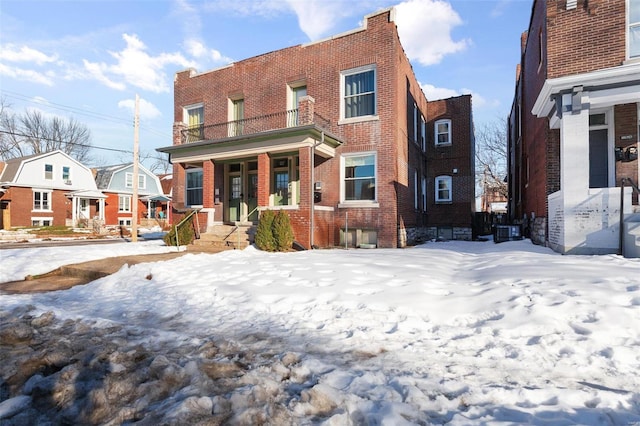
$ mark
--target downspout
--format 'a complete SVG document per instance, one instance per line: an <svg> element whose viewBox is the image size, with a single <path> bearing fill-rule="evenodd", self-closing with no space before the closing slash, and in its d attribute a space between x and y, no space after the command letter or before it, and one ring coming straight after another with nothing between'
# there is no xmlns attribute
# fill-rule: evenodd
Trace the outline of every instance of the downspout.
<svg viewBox="0 0 640 426"><path fill-rule="evenodd" d="M314 231L315 201L315 150L316 146L323 144L325 135L323 130L321 133L321 139L319 143L314 142L312 146L310 164L311 172L310 199L311 197L310 225L310 248L313 249L314 245Z"/></svg>

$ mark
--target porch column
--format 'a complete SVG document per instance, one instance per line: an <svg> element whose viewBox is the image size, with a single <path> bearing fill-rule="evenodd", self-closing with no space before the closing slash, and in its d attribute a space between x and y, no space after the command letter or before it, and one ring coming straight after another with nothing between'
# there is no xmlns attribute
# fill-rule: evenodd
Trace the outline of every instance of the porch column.
<svg viewBox="0 0 640 426"><path fill-rule="evenodd" d="M72 227L75 227L77 222L78 201L78 199L75 195L73 196L72 197Z"/></svg>
<svg viewBox="0 0 640 426"><path fill-rule="evenodd" d="M559 242L562 252L568 252L585 244L586 234L584 229L579 228L585 224L579 218L587 206L582 206L589 197L589 103L588 95L581 92L582 91L562 95L562 107L563 111L560 123L560 150L561 214L558 218L555 212L549 211L549 229L561 229Z"/></svg>
<svg viewBox="0 0 640 426"><path fill-rule="evenodd" d="M270 179L271 175L270 171L271 167L270 156L266 153L262 153L258 155L258 206L262 207L269 206L270 190Z"/></svg>
<svg viewBox="0 0 640 426"><path fill-rule="evenodd" d="M177 208L183 208L185 205L185 183L186 178L185 165L180 163L173 163L172 183L173 187L172 197L172 201L176 209Z"/></svg>
<svg viewBox="0 0 640 426"><path fill-rule="evenodd" d="M215 166L213 160L205 160L203 163L203 207L202 212L207 214L207 229L214 226L214 215L215 211L214 204L214 194L215 172Z"/></svg>
<svg viewBox="0 0 640 426"><path fill-rule="evenodd" d="M98 201L99 205L99 219L103 221L105 220L105 200L104 198L100 198Z"/></svg>
<svg viewBox="0 0 640 426"><path fill-rule="evenodd" d="M298 237L300 242L306 247L310 248L314 241L313 234L314 230L313 209L313 175L312 171L313 167L313 147L303 147L299 149L299 179L300 189L299 212L301 216L308 218L300 223L298 229L304 229L304 235ZM313 143L316 143L314 139Z"/></svg>

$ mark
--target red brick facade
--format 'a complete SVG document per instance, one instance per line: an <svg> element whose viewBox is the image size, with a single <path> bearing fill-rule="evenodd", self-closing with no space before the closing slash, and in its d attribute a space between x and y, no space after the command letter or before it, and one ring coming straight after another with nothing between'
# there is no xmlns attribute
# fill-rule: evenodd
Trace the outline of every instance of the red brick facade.
<svg viewBox="0 0 640 426"><path fill-rule="evenodd" d="M351 32L318 42L290 47L237 62L223 68L199 74L189 70L175 74L174 145L163 150L172 154L174 165L173 205L179 210L185 208L185 167L202 167L204 172L203 208L215 208L215 221L226 221L227 202L230 198L228 180L223 170L234 162L257 162L257 203L263 208L280 208L271 205L273 194L272 160L284 154L298 160L298 198L296 206L286 206L294 228L296 240L305 247L338 245L345 229L376 233L376 247L397 247L407 245L407 229L441 225L470 227L474 196L473 146L470 96L432 103L427 102L399 40L392 11L388 10L366 17L364 30ZM224 152L214 139L210 144L198 142L203 154L192 154L183 144L181 131L185 125L184 108L195 105L203 107L205 126L230 122L230 102L242 99L245 119L279 113L291 108L287 100L288 90L305 85L308 98L303 97L298 110L299 125L318 124L341 142L331 155L314 151L326 135L317 128L308 134L315 142L299 141L303 146L291 144L289 151L281 148L276 134L270 146L257 137L244 143L255 147L251 154L243 154L245 147L238 143ZM341 196L342 155L355 153L376 153L375 202L357 206L346 204ZM341 118L341 82L345 71L360 68L375 69L375 115L358 120ZM459 170L454 182L455 202L448 206L429 205L426 212L421 203L415 208L414 196L423 190L414 186L416 172L420 186L424 175L428 184L428 199L433 200L432 162L445 162ZM429 122L431 114L452 117L455 141L451 150L439 152L423 152L419 126L412 119L414 101L420 115ZM321 188L319 201L312 201L316 182ZM433 130L428 129L426 146L433 145ZM217 150L214 158L206 158L208 151ZM311 216L313 203L316 212Z"/></svg>
<svg viewBox="0 0 640 426"><path fill-rule="evenodd" d="M561 140L559 126L549 123L558 117L558 110L552 110L548 117L538 118L532 111L545 84L570 76L583 76L624 66L638 59L628 60L626 48L627 39L626 6L627 2L623 0L578 0L575 8L567 7L567 0L534 0L529 27L522 37L522 54L518 65L514 99L509 119L509 216L512 221L526 221L539 220L543 228L537 236L532 236L535 242L544 244L548 234L544 222L548 217L548 196L561 190ZM625 103L606 106L609 117L613 118L608 125L613 128L614 146L624 148L638 143L638 103ZM632 177L635 182L638 178L638 161L615 161L616 186L621 177ZM585 141L584 149L589 149L589 142ZM584 90L597 90L587 86ZM596 109L589 113L601 112ZM575 86L581 85L577 80Z"/></svg>

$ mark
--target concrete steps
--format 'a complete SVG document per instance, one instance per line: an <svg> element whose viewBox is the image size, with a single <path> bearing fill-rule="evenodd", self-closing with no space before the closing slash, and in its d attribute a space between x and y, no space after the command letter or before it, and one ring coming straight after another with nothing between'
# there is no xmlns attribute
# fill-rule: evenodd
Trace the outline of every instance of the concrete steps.
<svg viewBox="0 0 640 426"><path fill-rule="evenodd" d="M640 258L640 213L635 213L626 216L624 220L624 238L623 245L624 243L623 251L624 257L631 258Z"/></svg>
<svg viewBox="0 0 640 426"><path fill-rule="evenodd" d="M195 240L192 245L202 250L211 249L219 250L224 249L244 249L253 243L255 232L255 226L251 225L217 225L209 227L205 233L200 234L200 238Z"/></svg>

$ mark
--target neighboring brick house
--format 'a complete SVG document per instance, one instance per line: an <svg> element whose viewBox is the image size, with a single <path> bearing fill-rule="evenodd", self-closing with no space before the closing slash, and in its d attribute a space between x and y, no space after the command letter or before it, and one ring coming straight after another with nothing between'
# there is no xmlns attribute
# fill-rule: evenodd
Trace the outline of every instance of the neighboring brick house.
<svg viewBox="0 0 640 426"><path fill-rule="evenodd" d="M48 226L93 226L94 219L103 220L105 195L98 191L91 170L60 150L46 153L16 158L0 163L0 205L2 213L0 217L0 229L9 229L17 227Z"/></svg>
<svg viewBox="0 0 640 426"><path fill-rule="evenodd" d="M105 204L105 225L131 226L133 217L133 163L101 167L94 170L96 185L107 197ZM158 177L141 165L138 165L138 219L137 224L146 225L157 225L161 219L163 222L166 218L170 198L164 194L161 182Z"/></svg>
<svg viewBox="0 0 640 426"><path fill-rule="evenodd" d="M174 86L174 145L158 150L169 154L173 166L173 212L181 216L190 208L200 208L199 219L206 232L223 223L255 223L264 209L283 209L289 213L297 242L305 248L344 245L360 247L400 247L440 235L448 238L471 239L471 225L474 206L474 143L470 95L428 103L400 43L392 8L364 17L364 27L316 42L290 47L237 62L202 74L189 69L176 74Z"/></svg>
<svg viewBox="0 0 640 426"><path fill-rule="evenodd" d="M514 221L524 221L528 226L533 242L547 245L560 253L581 254L615 253L621 250L621 235L640 251L640 235L633 236L631 223L637 220L638 199L629 182L638 183L640 173L637 157L639 133L640 85L640 0L534 0L528 32L521 37L522 53L518 68L514 100L509 120L509 216ZM625 185L622 233L620 218L621 193L620 188L624 177Z"/></svg>

